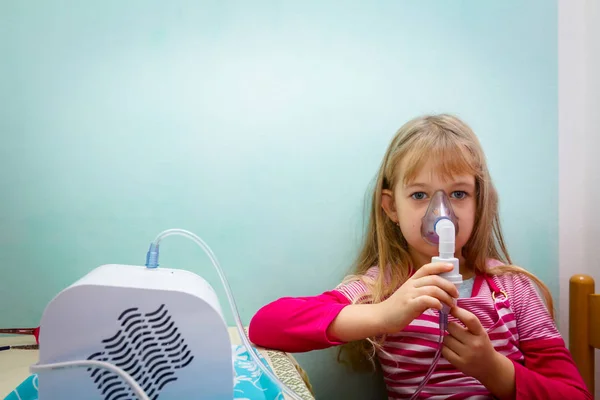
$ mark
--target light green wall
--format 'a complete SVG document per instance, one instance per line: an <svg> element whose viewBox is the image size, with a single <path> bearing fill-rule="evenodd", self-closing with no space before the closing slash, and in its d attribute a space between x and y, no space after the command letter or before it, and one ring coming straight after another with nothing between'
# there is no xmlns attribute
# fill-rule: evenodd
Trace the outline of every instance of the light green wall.
<svg viewBox="0 0 600 400"><path fill-rule="evenodd" d="M353 258L360 235L365 191L395 130L408 119L425 112L454 112L465 118L481 137L500 195L505 230L515 261L539 274L557 295L557 13L554 1L290 2L178 1L38 2L13 0L0 2L0 266L0 326L36 325L47 302L61 289L102 263L143 263L149 241L164 228L179 227L193 230L212 246L226 271L246 324L259 306L278 297L317 294L338 284ZM363 385L367 378L348 377L333 361L333 350L300 355L322 399L374 398ZM176 238L165 240L161 262L166 266L189 269L206 277L223 293L205 257L190 243Z"/></svg>

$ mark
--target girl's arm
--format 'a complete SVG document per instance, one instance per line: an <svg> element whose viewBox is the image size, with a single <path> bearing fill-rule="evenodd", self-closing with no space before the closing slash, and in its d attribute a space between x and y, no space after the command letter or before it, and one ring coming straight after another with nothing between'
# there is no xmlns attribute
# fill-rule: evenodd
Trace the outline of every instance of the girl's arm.
<svg viewBox="0 0 600 400"><path fill-rule="evenodd" d="M251 320L249 328L249 338L256 345L288 352L303 352L321 349L343 344L350 341L364 339L377 331L376 324L373 313L369 312L369 305L352 305L353 300L359 299L368 293L367 287L361 280L340 285L334 290L329 291L317 296L305 297L287 297L281 298L261 308ZM378 274L378 267L373 267L366 272L365 276L372 279L376 278Z"/></svg>
<svg viewBox="0 0 600 400"><path fill-rule="evenodd" d="M338 286L335 290L314 297L282 298L262 308L250 322L250 338L256 345L292 352L310 351L359 340L401 330L415 318L429 308L442 309L442 301L449 305L453 304L453 296L458 298L458 292L454 284L436 275L453 269L453 264L433 263L422 267L386 300L376 304L369 303L368 288L362 279ZM364 278L377 279L378 267L372 267L365 274Z"/></svg>
<svg viewBox="0 0 600 400"><path fill-rule="evenodd" d="M349 299L339 291L333 290L317 296L292 298L288 297L279 299L261 308L251 320L249 328L249 338L256 345L288 352L303 352L321 349L342 344L349 341L358 340L378 334L378 321L375 313L371 310L374 306L369 304L361 305L352 305Z"/></svg>
<svg viewBox="0 0 600 400"><path fill-rule="evenodd" d="M545 305L531 281L526 277L516 274L513 279L512 298L512 307L514 311L519 334L520 348L525 357L524 365L514 362L515 374L515 391L517 400L534 399L548 399L591 400L593 399L574 363L572 358Z"/></svg>

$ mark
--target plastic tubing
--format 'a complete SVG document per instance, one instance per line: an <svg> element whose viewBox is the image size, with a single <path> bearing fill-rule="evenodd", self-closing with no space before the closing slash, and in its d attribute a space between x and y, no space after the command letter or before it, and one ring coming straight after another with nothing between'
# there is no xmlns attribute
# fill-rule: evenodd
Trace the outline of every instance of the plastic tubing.
<svg viewBox="0 0 600 400"><path fill-rule="evenodd" d="M159 234L151 245L146 258L146 266L149 268L158 268L159 246L161 241L168 236L182 236L192 240L204 250L217 271L227 296L240 338L246 347L253 360L270 379L278 384L285 393L295 400L305 400L282 382L267 368L254 351L245 331L230 287L218 260L208 245L199 237L193 233L182 229L168 229ZM426 385L431 377L441 357L442 343L448 323L448 309L445 305L439 314L440 320L440 336L438 342L438 349L436 353L432 364L423 380L417 388L410 400L415 400Z"/></svg>
<svg viewBox="0 0 600 400"><path fill-rule="evenodd" d="M253 360L272 381L278 383L283 392L295 400L305 400L286 385L273 373L264 364L255 352L243 327L237 307L228 282L225 277L224 273L215 255L207 244L199 237L193 233L182 229L168 229L159 234L151 245L146 258L146 266L149 268L158 268L159 246L160 242L165 238L169 236L182 236L192 240L203 249L217 271L227 296L240 338L247 349Z"/></svg>
<svg viewBox="0 0 600 400"><path fill-rule="evenodd" d="M70 361L39 365L37 364L30 366L30 372L32 373L39 374L48 371L53 371L71 368L87 368L94 367L103 369L114 373L122 379L127 384L128 384L132 391L136 396L138 400L151 400L148 396L135 380L135 379L122 369L110 363L96 360L80 360L76 361ZM41 399L44 398L42 393Z"/></svg>
<svg viewBox="0 0 600 400"><path fill-rule="evenodd" d="M417 388L410 400L416 400L423 389L427 384L431 377L441 357L442 345L443 340L445 332L447 328L448 322L448 313L445 308L439 312L440 323L440 336L438 342L438 348L434 357L432 364L424 378L420 384Z"/></svg>

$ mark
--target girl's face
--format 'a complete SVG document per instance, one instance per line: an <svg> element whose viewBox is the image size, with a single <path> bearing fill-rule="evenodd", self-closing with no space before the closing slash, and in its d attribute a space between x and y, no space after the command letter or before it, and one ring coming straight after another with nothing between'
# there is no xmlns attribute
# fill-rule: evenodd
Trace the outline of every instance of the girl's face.
<svg viewBox="0 0 600 400"><path fill-rule="evenodd" d="M421 220L425 214L431 198L436 191L443 190L450 200L454 212L458 220L458 233L456 240L455 257L462 261L462 249L469 239L473 229L476 208L475 187L475 177L471 175L458 175L450 179L443 179L439 173L435 170L432 162L428 161L419 172L413 181L404 185L401 179L396 185L394 191L384 189L382 199L382 207L390 219L400 226L403 235L406 240L416 268L431 262L431 257L438 255L438 247L427 243L421 236Z"/></svg>

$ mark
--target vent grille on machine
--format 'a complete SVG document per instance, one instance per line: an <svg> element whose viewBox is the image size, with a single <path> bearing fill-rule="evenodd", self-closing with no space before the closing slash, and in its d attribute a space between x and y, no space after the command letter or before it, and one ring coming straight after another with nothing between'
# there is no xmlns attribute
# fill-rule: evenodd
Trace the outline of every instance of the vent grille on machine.
<svg viewBox="0 0 600 400"><path fill-rule="evenodd" d="M92 354L88 359L108 362L121 368L134 378L151 400L157 400L164 386L177 380L176 371L189 365L194 357L189 349L171 316L163 304L157 310L144 314L137 308L131 308L123 311L118 318L120 329L111 337L102 341L103 351ZM114 373L103 369L95 368L88 368L92 379L105 400L127 400L136 398L129 385Z"/></svg>

